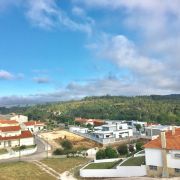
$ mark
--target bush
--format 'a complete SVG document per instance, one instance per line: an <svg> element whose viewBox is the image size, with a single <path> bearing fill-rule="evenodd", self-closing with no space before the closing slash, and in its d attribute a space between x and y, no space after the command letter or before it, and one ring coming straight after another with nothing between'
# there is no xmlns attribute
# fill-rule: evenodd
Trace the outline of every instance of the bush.
<svg viewBox="0 0 180 180"><path fill-rule="evenodd" d="M26 146L24 145L22 145L18 148L21 150L22 150L26 149Z"/></svg>
<svg viewBox="0 0 180 180"><path fill-rule="evenodd" d="M141 142L137 142L136 145L136 150L139 151L143 149L143 143Z"/></svg>
<svg viewBox="0 0 180 180"><path fill-rule="evenodd" d="M53 151L53 155L63 155L64 153L62 149L59 148Z"/></svg>
<svg viewBox="0 0 180 180"><path fill-rule="evenodd" d="M106 157L105 150L101 149L96 153L96 159L105 159Z"/></svg>
<svg viewBox="0 0 180 180"><path fill-rule="evenodd" d="M105 150L101 149L96 153L96 159L103 159L107 158L108 159L113 158L117 158L118 156L117 151L111 147L106 147L106 149Z"/></svg>
<svg viewBox="0 0 180 180"><path fill-rule="evenodd" d="M111 147L106 147L105 152L107 158L117 158L118 156L117 151Z"/></svg>
<svg viewBox="0 0 180 180"><path fill-rule="evenodd" d="M65 150L69 150L73 148L73 147L72 143L68 140L64 140L60 143L61 145Z"/></svg>
<svg viewBox="0 0 180 180"><path fill-rule="evenodd" d="M117 152L118 151L120 155L124 155L128 154L128 150L126 145L121 145L117 148Z"/></svg>

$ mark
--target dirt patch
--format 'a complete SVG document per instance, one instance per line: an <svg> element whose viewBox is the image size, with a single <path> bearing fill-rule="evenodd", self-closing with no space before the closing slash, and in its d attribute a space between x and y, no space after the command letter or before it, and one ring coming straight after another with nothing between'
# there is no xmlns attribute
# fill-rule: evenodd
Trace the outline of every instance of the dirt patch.
<svg viewBox="0 0 180 180"><path fill-rule="evenodd" d="M88 139L72 133L64 130L61 130L57 131L43 133L42 132L41 137L47 140L48 137L48 141L53 147L54 148L59 148L60 146L60 142L65 139L66 139L72 142L74 148L87 148L87 149L95 147L99 147L101 146L97 143L93 141Z"/></svg>

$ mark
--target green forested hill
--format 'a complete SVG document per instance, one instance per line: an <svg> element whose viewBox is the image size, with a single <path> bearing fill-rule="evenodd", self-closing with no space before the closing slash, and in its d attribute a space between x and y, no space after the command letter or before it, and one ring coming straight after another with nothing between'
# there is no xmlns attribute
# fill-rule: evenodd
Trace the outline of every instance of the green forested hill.
<svg viewBox="0 0 180 180"><path fill-rule="evenodd" d="M180 95L176 95L158 96L160 95L144 96L129 97L121 96L110 96L106 96L98 97L87 97L81 100L55 103L52 103L44 105L39 105L27 107L14 107L9 109L5 108L0 108L0 113L6 112L13 112L22 113L29 116L32 119L51 119L59 121L65 121L71 119L71 120L75 117L95 118L106 119L133 120L148 121L158 122L164 124L180 124ZM57 115L60 111L61 115Z"/></svg>

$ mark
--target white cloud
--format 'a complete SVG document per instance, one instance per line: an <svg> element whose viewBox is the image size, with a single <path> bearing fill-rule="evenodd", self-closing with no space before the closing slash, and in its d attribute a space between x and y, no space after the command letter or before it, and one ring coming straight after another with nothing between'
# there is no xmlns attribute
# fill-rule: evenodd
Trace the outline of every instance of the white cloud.
<svg viewBox="0 0 180 180"><path fill-rule="evenodd" d="M0 70L0 80L10 80L14 79L15 76L11 73L5 70Z"/></svg>
<svg viewBox="0 0 180 180"><path fill-rule="evenodd" d="M161 58L151 58L141 54L136 46L132 41L128 40L125 36L121 35L113 36L105 34L103 34L101 40L98 42L89 45L97 55L101 58L110 60L118 66L120 70L123 69L127 69L137 83L137 87L142 87L143 84L146 84L154 89L159 89L173 91L180 91L179 79L180 75L179 71L174 69L169 69L169 61L162 60ZM133 92L133 88L130 88L132 91Z"/></svg>

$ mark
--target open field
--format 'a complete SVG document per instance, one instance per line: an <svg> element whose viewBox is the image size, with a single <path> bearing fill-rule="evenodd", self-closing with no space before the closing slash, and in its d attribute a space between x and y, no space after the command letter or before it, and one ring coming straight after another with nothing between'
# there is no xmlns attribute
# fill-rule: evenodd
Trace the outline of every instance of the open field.
<svg viewBox="0 0 180 180"><path fill-rule="evenodd" d="M74 148L86 148L88 149L93 147L97 147L101 146L99 144L95 142L80 136L64 130L61 130L57 131L43 133L42 132L41 137L47 140L48 137L48 141L54 148L58 148L60 147L60 143L63 139L67 139L72 142Z"/></svg>
<svg viewBox="0 0 180 180"><path fill-rule="evenodd" d="M36 165L30 163L24 162L14 162L10 163L1 163L0 166L0 180L32 180L30 179L39 180L55 180L55 178L54 178L38 168Z"/></svg>
<svg viewBox="0 0 180 180"><path fill-rule="evenodd" d="M53 158L50 158L42 160L41 162L45 163L47 165L55 170L60 173L62 173L66 171L72 172L73 174L73 169L74 169L78 166L82 166L86 164L89 160L85 158L79 158L81 157L77 158L77 157L75 158L55 158L57 159Z"/></svg>

